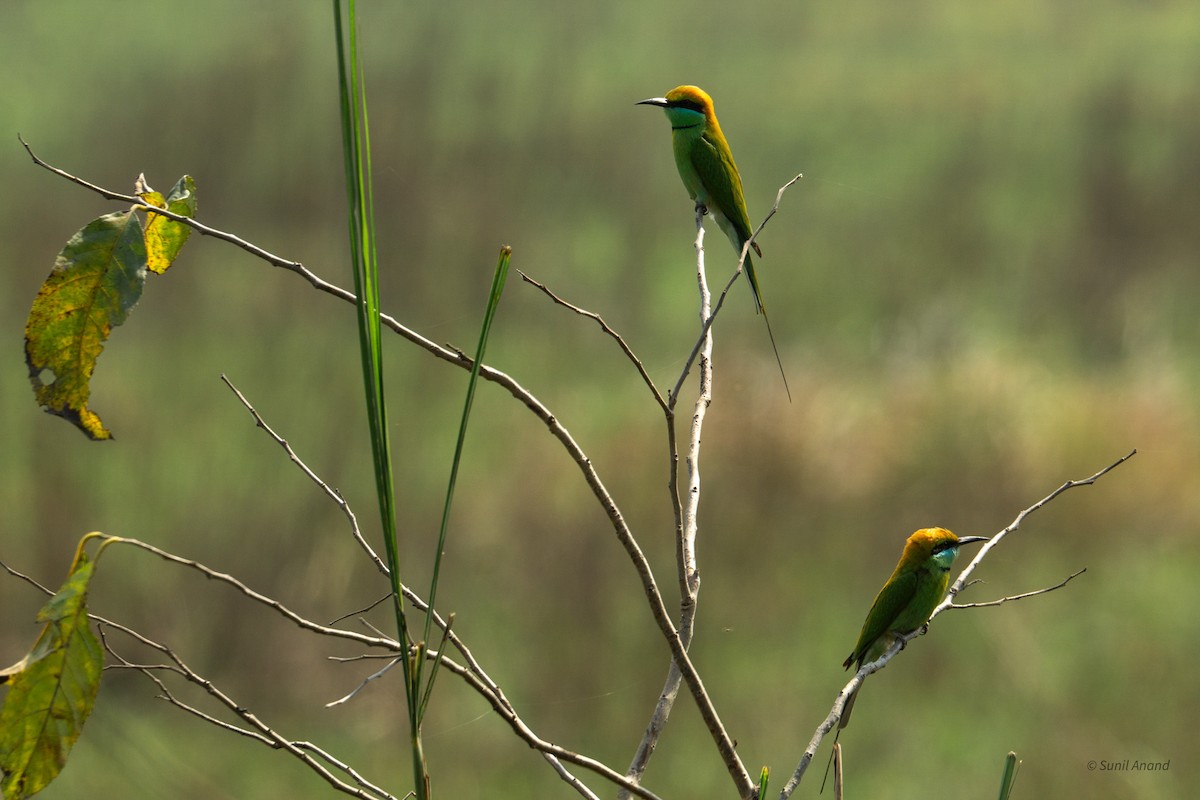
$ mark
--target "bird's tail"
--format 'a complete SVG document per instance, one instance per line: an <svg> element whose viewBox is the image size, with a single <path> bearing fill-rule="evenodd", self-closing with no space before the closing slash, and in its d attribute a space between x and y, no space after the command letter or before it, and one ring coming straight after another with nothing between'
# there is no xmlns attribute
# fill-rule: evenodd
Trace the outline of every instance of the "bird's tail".
<svg viewBox="0 0 1200 800"><path fill-rule="evenodd" d="M761 299L761 293L751 257L747 251L744 263L744 268L751 287L752 294L756 308L756 312L761 314L764 319L772 348L774 353L789 401L790 403L792 399L789 386L766 310ZM751 246L761 258L762 253L756 242L751 242Z"/></svg>
<svg viewBox="0 0 1200 800"><path fill-rule="evenodd" d="M845 728L848 723L858 692L861 688L861 684L847 699L838 724L836 729L834 742L827 765L823 779L821 789L822 794L829 773L830 765L832 764L837 748L841 730Z"/></svg>
<svg viewBox="0 0 1200 800"><path fill-rule="evenodd" d="M752 294L756 309L756 313L764 313L764 307L761 300L761 293L751 257L747 251L744 265L745 271L750 282ZM750 246L759 257L762 257L762 252L757 242L751 242Z"/></svg>
<svg viewBox="0 0 1200 800"><path fill-rule="evenodd" d="M835 734L835 739L830 754L824 774L819 794L823 794L824 789L828 778L829 772L835 757L839 751L838 739L840 736L840 727ZM835 774L835 788L838 781ZM840 770L840 761L839 768Z"/></svg>

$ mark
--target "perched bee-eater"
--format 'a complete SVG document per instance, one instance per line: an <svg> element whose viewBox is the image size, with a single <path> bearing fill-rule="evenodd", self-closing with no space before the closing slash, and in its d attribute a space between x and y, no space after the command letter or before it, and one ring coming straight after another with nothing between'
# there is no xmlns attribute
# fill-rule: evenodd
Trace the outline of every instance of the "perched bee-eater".
<svg viewBox="0 0 1200 800"><path fill-rule="evenodd" d="M926 623L933 611L945 596L949 585L949 571L962 545L988 540L978 536L957 537L948 530L936 527L918 530L908 538L903 553L894 571L877 596L865 620L855 647L843 663L843 667L856 669L881 657L900 635L911 633ZM839 724L839 730L847 725L857 692L848 699Z"/></svg>
<svg viewBox="0 0 1200 800"><path fill-rule="evenodd" d="M739 254L753 234L744 198L741 179L728 144L719 126L711 97L697 86L683 85L670 90L665 97L649 98L638 103L662 107L671 124L674 158L683 183L694 203L713 217ZM790 400L790 392L761 295L752 259L747 252L744 265L757 311L763 315L774 352ZM757 242L750 242L754 252L761 257L762 252Z"/></svg>
<svg viewBox="0 0 1200 800"><path fill-rule="evenodd" d="M925 624L948 590L950 569L962 544L987 541L986 537L970 536L959 538L947 529L936 527L918 530L909 537L896 568L877 596L865 620L854 649L842 664L846 670L853 666L856 670L882 656L900 636L911 633ZM843 728L847 726L858 693L857 689L847 700L835 736L835 746Z"/></svg>

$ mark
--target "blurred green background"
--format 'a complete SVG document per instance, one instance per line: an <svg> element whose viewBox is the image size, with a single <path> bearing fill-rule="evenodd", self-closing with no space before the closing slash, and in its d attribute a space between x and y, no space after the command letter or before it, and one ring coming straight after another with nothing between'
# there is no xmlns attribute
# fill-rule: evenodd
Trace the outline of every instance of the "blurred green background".
<svg viewBox="0 0 1200 800"><path fill-rule="evenodd" d="M704 435L700 614L693 655L748 767L769 764L781 786L848 676L838 668L910 531L937 523L962 534L991 534L1066 479L1086 477L1136 446L1140 454L1095 486L1070 492L1033 517L985 563L967 601L1045 587L1086 566L1069 588L1029 601L947 616L868 686L844 737L849 797L993 797L1008 749L1024 758L1014 797L1183 798L1200 782L1192 716L1200 706L1196 523L1200 512L1200 359L1200 17L1193 3L751 3L499 3L362 4L387 308L435 341L473 344L499 246L514 246L514 265L603 316L628 339L661 387L670 386L696 334L691 208L673 167L664 116L633 103L689 81L711 92L743 175L752 218L762 219L782 182L804 173L763 235L759 273L796 400L788 404L745 286L737 286L716 331L717 386ZM284 458L217 379L223 371L376 531L352 309L222 243L194 237L169 275L157 280L99 361L91 403L118 438L100 445L34 407L20 348L25 315L58 250L75 229L117 207L32 165L15 138L19 131L44 159L97 183L127 192L140 171L161 191L186 172L198 182L201 218L349 286L329 4L8 2L0 32L0 234L4 255L0 340L2 559L51 584L61 580L79 535L92 529L144 539L234 574L320 621L373 602L385 587L351 545L340 513ZM445 566L444 610L537 733L624 769L668 665L629 563L569 459L519 403L490 384L478 396ZM316 740L402 795L408 781L397 675L336 710L324 710L372 668L325 660L354 650L307 637L224 588L134 551L109 551L96 578L94 609L157 636L288 736ZM597 329L514 280L504 298L488 358L542 398L587 449L653 562L663 592L675 590L662 421L635 373ZM296 764L171 710L143 678L110 671L84 737L48 797L329 797L326 785ZM393 338L387 343L401 518L413 585L424 586L466 375ZM437 795L454 798L575 796L471 692L444 676L425 732ZM731 797L731 786L692 707L682 700L646 779L664 797ZM16 661L35 637L36 592L0 575L1 659ZM1171 760L1162 773L1088 771L1087 761ZM728 276L733 257L723 236L708 234L710 274ZM816 796L812 774L796 796Z"/></svg>

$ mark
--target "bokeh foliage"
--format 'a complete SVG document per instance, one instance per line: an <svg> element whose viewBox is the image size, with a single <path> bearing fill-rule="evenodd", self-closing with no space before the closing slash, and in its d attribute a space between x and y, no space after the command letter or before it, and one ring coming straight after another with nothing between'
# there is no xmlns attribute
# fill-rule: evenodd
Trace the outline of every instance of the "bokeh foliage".
<svg viewBox="0 0 1200 800"><path fill-rule="evenodd" d="M806 173L762 238L761 278L797 401L788 406L743 286L717 332L715 401L706 426L700 560L704 582L694 656L748 763L786 775L844 679L838 665L908 532L930 524L986 535L1065 479L1084 477L1136 445L1141 453L1097 487L1070 493L1033 518L985 567L967 600L1040 587L1086 564L1090 572L1065 590L1022 604L948 616L867 687L844 741L849 785L860 796L924 797L934 779L952 796L992 792L999 760L1011 748L1023 759L1016 796L1179 798L1200 781L1189 713L1200 701L1190 670L1200 636L1195 594L1200 428L1196 409L1200 230L1200 17L1189 2L1062 4L1017 0L982 7L951 2L726 5L607 3L570 10L553 3L364 5L385 307L437 341L472 342L498 245L513 244L515 265L606 317L666 383L685 355L696 329L690 206L672 167L664 120L633 102L691 81L713 94L757 218L791 174ZM27 308L62 242L85 221L115 208L29 164L16 131L44 158L99 183L123 188L140 172L160 186L187 172L205 189L203 218L347 285L330 13L325 4L13 3L0 33L0 131L0 216L8 268L2 271L0 389L7 424L0 433L3 557L43 578L58 576L83 530L133 535L199 558L329 619L384 592L347 543L340 516L251 424L216 376L224 371L312 466L365 511L372 499L351 309L221 243L195 240L100 359L92 396L121 441L98 447L35 409L19 347ZM458 629L542 735L623 766L659 687L666 661L629 567L565 456L506 393L481 387L441 590ZM298 736L332 737L374 778L397 776L401 708L381 685L366 703L322 711L362 674L219 588L131 555L113 556L91 594L97 611L140 624ZM489 358L542 396L591 453L668 586L673 568L660 423L632 371L595 329L513 283L495 324ZM323 794L315 778L156 704L145 682L113 674L68 768L45 797L273 797ZM394 341L388 345L401 524L418 570L429 558L466 375ZM565 796L563 786L469 694L440 685L426 733L435 788L450 797ZM722 797L727 784L693 713L682 704L647 779L672 797ZM0 579L0 648L18 653L42 598ZM1087 760L1172 759L1167 774L1088 772ZM730 254L722 237L709 235L711 269Z"/></svg>

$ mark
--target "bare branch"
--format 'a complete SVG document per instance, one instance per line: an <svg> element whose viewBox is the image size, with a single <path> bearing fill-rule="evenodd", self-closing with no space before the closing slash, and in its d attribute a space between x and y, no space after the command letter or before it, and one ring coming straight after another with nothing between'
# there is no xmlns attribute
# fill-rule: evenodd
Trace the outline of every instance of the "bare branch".
<svg viewBox="0 0 1200 800"><path fill-rule="evenodd" d="M272 609L302 629L323 635L352 640L361 644L398 652L401 648L400 644L394 640L384 636L374 637L339 628L322 625L305 618L283 605L280 601L255 591L239 580L228 574L219 572L199 562L179 556L139 540L122 537L112 537L113 541L134 546L151 553L162 559L194 570L211 579L219 581L233 587L248 598Z"/></svg>
<svg viewBox="0 0 1200 800"><path fill-rule="evenodd" d="M191 218L163 208L151 206L137 196L112 191L91 183L53 166L39 158L24 139L17 137L35 164L67 180L92 191L107 199L124 202L142 211L159 215L187 225L202 235L212 237L234 245L274 266L286 269L300 275L316 288L340 296L344 291L320 279L301 264L276 255L235 235L210 227ZM354 297L350 293L349 300L354 303Z"/></svg>
<svg viewBox="0 0 1200 800"><path fill-rule="evenodd" d="M697 236L695 242L697 257L697 277L700 300L700 320L705 329L699 363L699 392L694 407L686 460L688 479L686 502L681 509L678 491L678 455L674 433L674 416L672 410L666 408L671 469L669 480L669 488L677 520L677 565L680 595L680 611L679 634L684 647L689 647L693 632L700 584L695 551L700 493L699 455L703 424L712 395L712 327L705 326L711 315L711 295L706 278L703 243L704 233L702 213L698 207L696 216ZM683 674L673 658L668 666L668 673L652 714L626 774L632 780L641 781L678 696ZM728 735L723 729L713 733L717 742L728 739ZM618 796L619 800L626 800L628 793L623 791ZM734 773L735 783L740 777Z"/></svg>
<svg viewBox="0 0 1200 800"><path fill-rule="evenodd" d="M1081 480L1069 480L1037 502L1020 512L1008 526L995 535L980 548L975 557L962 571L950 587L947 596L931 615L931 620L952 604L955 597L962 589L966 581L991 550L1010 534L1017 530L1028 516L1043 507L1063 493L1076 487L1092 485L1099 479L1136 455L1137 450L1133 449L1128 453L1089 477Z"/></svg>
<svg viewBox="0 0 1200 800"><path fill-rule="evenodd" d="M503 386L536 415L562 444L581 471L586 482L608 517L619 542L625 550L639 577L652 615L680 668L684 679L710 731L722 728L715 708L679 637L659 590L650 565L618 507L589 459L564 426L541 402L507 374L482 365L479 374ZM739 762L730 739L718 744L728 768ZM471 359L460 353L449 360L470 369ZM754 785L746 773L746 786ZM382 321L390 326L389 317L383 316ZM438 347L438 354L451 351Z"/></svg>
<svg viewBox="0 0 1200 800"><path fill-rule="evenodd" d="M578 467L595 498L604 510L617 537L632 562L642 584L652 615L676 657L686 659L686 653L671 642L676 633L658 588L648 561L638 545L621 512L586 454L559 420L542 402L508 374L482 364L478 373L484 379L500 385L535 415L561 444ZM137 197L114 192L87 182L48 164L35 155L27 143L21 141L36 164L68 180L92 190L109 199L125 201L190 226L199 232L237 245L273 265L288 269L301 275L314 287L351 304L357 303L353 293L322 280L299 263L280 258L233 235L211 228L192 219L157 208L150 209ZM437 357L468 371L473 367L473 360L460 350L439 345L409 329L390 316L381 313L381 323L407 340L421 347Z"/></svg>
<svg viewBox="0 0 1200 800"><path fill-rule="evenodd" d="M732 287L741 273L744 259L739 261L738 267L726 283L716 301L709 316L702 325L700 335L689 354L677 380L668 397L669 406L673 409L677 402L683 384L700 354L707 336L728 295ZM743 257L746 251L743 247Z"/></svg>
<svg viewBox="0 0 1200 800"><path fill-rule="evenodd" d="M600 762L544 740L537 736L512 709L512 705L498 692L494 692L472 671L445 656L443 666L461 677L492 704L493 710L506 721L518 736L549 759L551 757L576 764L592 771L632 794L645 800L659 800L657 795L630 781L624 776Z"/></svg>
<svg viewBox="0 0 1200 800"><path fill-rule="evenodd" d="M257 425L281 445L292 461L297 464L316 485L342 509L351 525L351 534L384 575L389 571L363 538L355 515L347 502L337 490L332 488L301 461L286 441L271 428L237 388L222 374L222 379L252 415ZM406 585L401 588L406 599L420 612L432 614L434 623L462 655L470 668L485 684L498 692L499 688L482 668L461 639L451 631L448 622ZM378 600L363 609L343 615L330 623L330 627L350 617L364 612L388 600L391 595L386 593ZM367 683L386 672L386 668L369 678L350 694L331 705L343 702L359 692ZM364 621L382 639L391 640L384 634ZM390 657L380 653L380 657Z"/></svg>
<svg viewBox="0 0 1200 800"><path fill-rule="evenodd" d="M863 666L838 695L829 714L816 730L792 776L781 791L780 800L787 800L795 790L824 738L840 720L847 700L860 685L865 677L881 669L914 638L925 634L934 618L949 608L984 607L1046 593L1062 587L1087 569L1083 569L1054 586L989 602L959 605L952 604L954 597L961 591L970 575L990 550L1006 536L1016 530L1029 514L1044 506L1067 490L1079 486L1092 485L1100 478L1136 454L1136 449L1084 480L1068 481L1038 502L1020 512L1011 524L987 541L974 558L962 571L949 590L946 598L935 609L928 622L912 633L900 636L879 659Z"/></svg>
<svg viewBox="0 0 1200 800"><path fill-rule="evenodd" d="M711 313L702 326L700 335L693 347L677 381L668 397L671 406L674 407L683 383L698 356L708 331L724 304L726 298L733 285L744 270L745 261L751 247L769 220L778 212L784 192L802 178L803 174L798 174L778 189L773 206L741 249L736 269L723 288Z"/></svg>
<svg viewBox="0 0 1200 800"><path fill-rule="evenodd" d="M393 595L389 592L365 607L345 613L331 621L329 625L335 625L351 617L360 615L368 612L380 605L388 601Z"/></svg>
<svg viewBox="0 0 1200 800"><path fill-rule="evenodd" d="M545 285L528 276L524 271L518 269L521 278L541 291L557 304L572 311L577 314L593 320L599 325L603 332L615 340L627 358L636 368L643 381L650 390L659 406L666 412L667 404L640 360L621 336L598 314L575 305L563 299Z"/></svg>
<svg viewBox="0 0 1200 800"><path fill-rule="evenodd" d="M766 225L775 215L779 211L784 193L793 185L803 178L803 174L800 172L779 188L773 205L757 228L756 228L742 251L741 261L743 261L748 251L749 246L756 241L759 234L764 229Z"/></svg>
<svg viewBox="0 0 1200 800"><path fill-rule="evenodd" d="M388 574L388 569L365 540L358 525L356 516L343 496L312 471L294 452L285 439L274 431L226 376L222 374L221 379L234 393L251 414L257 425L282 446L291 461L299 466L306 475L329 497L338 505L350 523L352 536L372 561L383 574ZM487 682L491 681L462 641L450 631L448 622L435 611L431 612L427 603L405 585L402 592L416 609L424 613L432 613L435 625L447 635L449 640L467 660L473 671ZM366 608L342 616L330 623L330 627L349 617L362 613L388 600L391 594L386 594ZM373 628L381 639L388 639L383 633Z"/></svg>
<svg viewBox="0 0 1200 800"><path fill-rule="evenodd" d="M347 702L352 699L371 682L383 677L386 673L400 662L400 657L394 657L389 663L379 670L366 677L355 689L338 699L325 704L325 708L330 708Z"/></svg>
<svg viewBox="0 0 1200 800"><path fill-rule="evenodd" d="M539 418L554 437L558 439L580 470L594 497L604 510L617 537L637 572L652 615L681 671L704 720L711 730L722 729L714 706L684 648L661 595L649 564L618 507L587 456L569 432L539 399L506 373L480 364L479 376L501 386ZM82 180L41 160L22 139L22 144L36 164L64 178L93 191L108 199L123 201L137 208L169 218L186 225L202 234L229 242L273 265L292 271L304 278L315 288L351 304L357 303L354 294L318 277L300 263L281 258L238 237L161 208L152 208L135 196L110 191ZM473 368L473 360L460 350L439 345L413 331L386 314L380 314L381 323L410 342L438 357L465 370ZM729 740L718 744L727 766L738 765L738 759ZM744 785L753 786L746 773ZM348 636L348 632L338 631L335 635ZM187 559L178 559L180 563L187 564ZM640 790L633 793L646 797ZM720 300L713 313L720 309Z"/></svg>
<svg viewBox="0 0 1200 800"><path fill-rule="evenodd" d="M688 483L683 515L683 534L679 543L678 569L685 606L693 605L699 590L699 578L695 552L700 494L700 474L699 465L701 438L706 413L712 400L713 382L712 354L713 350L713 335L709 323L714 313L711 309L711 296L706 279L703 244L704 232L701 215L697 214L697 236L695 244L697 255L697 280L700 297L700 322L707 327L699 357L699 392L694 405L689 437L686 464ZM693 606L689 615L685 607L685 618L689 627L695 611Z"/></svg>
<svg viewBox="0 0 1200 800"><path fill-rule="evenodd" d="M348 503L337 490L331 487L324 481L299 458L288 442L270 427L237 387L232 384L225 374L221 374L220 378L252 416L257 426L263 430L278 444L283 448L292 462L331 499L336 503L349 522L352 536L380 572L386 576L389 569L366 541L358 524L356 516Z"/></svg>
<svg viewBox="0 0 1200 800"><path fill-rule="evenodd" d="M140 671L161 688L164 697L182 710L229 731L254 739L277 749L284 749L296 756L294 749L312 750L326 761L351 775L363 786L379 793L379 797L392 798L388 794L361 781L353 770L327 753L306 742L285 743L247 710L235 704L208 681L190 669L170 648L149 638L126 626L93 614L89 614L99 624L122 632L139 642L166 655L174 663L162 665L138 665L128 661L114 651L102 634L106 649L121 663L117 666ZM466 647L459 642L459 649L472 665L465 666L447 657L441 657L442 665L460 677L489 703L523 740L540 752L565 782L586 798L597 800L595 794L564 767L560 761L571 762L590 770L645 800L660 800L655 794L629 781L619 773L600 762L548 742L537 736L523 721L500 689L477 664ZM217 719L177 699L153 672L162 670L171 671L201 686L254 728L246 729ZM32 584L47 594L53 593L32 579L0 562L9 573ZM440 658L438 651L428 651L426 657L431 660ZM444 625L439 616L434 614L435 624ZM312 768L312 759L300 758ZM452 632L447 636L456 638Z"/></svg>
<svg viewBox="0 0 1200 800"><path fill-rule="evenodd" d="M565 767L561 760L554 756L548 753L543 753L543 757L567 784L574 789L582 796L588 800L600 800L599 796L592 791Z"/></svg>
<svg viewBox="0 0 1200 800"><path fill-rule="evenodd" d="M186 713L218 728L251 739L268 746L275 747L272 739L257 732L228 722L206 713L189 704L181 701L154 672L161 671L174 673L188 679L187 673L175 666L166 664L156 665L143 665L128 662L113 649L107 638L102 635L105 651L119 662L106 666L105 669L127 669L139 672L158 686L160 693L160 697ZM99 624L100 630L103 631L105 624Z"/></svg>
<svg viewBox="0 0 1200 800"><path fill-rule="evenodd" d="M221 728L248 737L293 756L339 791L362 800L397 800L394 796L377 786L365 781L354 771L347 772L358 786L351 785L336 776L315 758L313 753L318 753L321 759L331 764L338 765L343 763L309 743L299 744L284 737L261 720L252 712L219 689L209 680L193 670L170 648L139 633L130 628L95 615L89 615L100 624L121 632L143 645L158 651L171 661L169 665L135 665L118 655L106 640L105 649L119 661L120 665L143 673L159 686L165 699L185 711ZM153 674L155 670L165 670L175 673L202 689L248 727L244 728L224 722L181 701Z"/></svg>
<svg viewBox="0 0 1200 800"><path fill-rule="evenodd" d="M350 776L361 786L369 785L353 767L335 758L328 752L308 741L296 741L292 743L298 748L311 752L334 767ZM400 800L413 796L411 791Z"/></svg>
<svg viewBox="0 0 1200 800"><path fill-rule="evenodd" d="M387 659L389 660L397 658L394 654L384 653L361 653L351 656L327 656L328 660L339 663L349 663L361 661Z"/></svg>
<svg viewBox="0 0 1200 800"><path fill-rule="evenodd" d="M54 591L33 578L17 570L0 559L0 567L14 577L27 583L48 596L54 596Z"/></svg>
<svg viewBox="0 0 1200 800"><path fill-rule="evenodd" d="M139 671L159 687L164 699L186 712L218 727L278 749L283 749L299 759L341 791L366 800L396 800L393 796L365 782L347 765L309 742L289 742L268 727L247 709L237 704L209 681L194 671L168 647L124 625L95 614L88 615L101 626L101 638L105 648L118 662L114 667ZM466 666L442 656L442 665L460 677L489 703L523 740L540 752L560 777L586 799L598 800L597 796L563 766L562 761L568 761L588 769L645 800L659 800L657 795L629 781L619 773L602 763L541 739L522 720L497 684L483 671L462 642L455 644L470 664ZM154 673L159 671L171 672L199 686L252 727L244 728L219 719L179 700ZM103 631L104 626L122 632L136 641L165 655L172 664L136 664L127 660L113 649ZM367 795L337 779L302 751L310 751L328 763L352 776L359 785L376 794ZM0 566L11 575L28 583L50 597L53 591L0 560ZM427 607L422 600L406 591L406 596L425 611ZM168 560L189 565L187 560L166 554ZM118 539L123 542L157 550L134 540ZM439 657L438 651L428 651L426 657L431 660ZM446 626L445 622L434 612L435 625ZM281 611L282 606L271 601L266 604ZM448 631L447 639L457 640L457 636ZM221 580L219 572L209 575Z"/></svg>
<svg viewBox="0 0 1200 800"><path fill-rule="evenodd" d="M237 388L222 374L222 379L252 415L257 425L281 445L287 454L326 495L335 501L351 523L351 534L384 575L388 573L387 568L366 542L357 523L357 519L348 503L337 490L333 489L301 461L286 441L271 428ZM404 585L403 590L406 599L421 613L431 613L435 624L466 660L470 670L495 692L499 693L499 688L482 668L464 642L450 630L447 621L435 611L431 611L427 603L408 587ZM342 698L326 705L333 706L347 701L356 695L369 683L385 674L395 662L368 677L354 690ZM365 609L345 615L333 621L330 626L386 601L391 595L384 595ZM390 641L382 632L372 628L380 638Z"/></svg>
<svg viewBox="0 0 1200 800"><path fill-rule="evenodd" d="M839 693L828 715L816 730L792 775L781 791L779 800L787 800L797 787L825 737L840 721L847 701L858 689L866 677L881 669L915 637L923 634L927 629L927 625L910 634L899 636L881 657L862 666Z"/></svg>
<svg viewBox="0 0 1200 800"><path fill-rule="evenodd" d="M948 609L961 609L1000 606L1007 602L1024 599L1048 593L1063 587L1075 578L1087 571L1086 566L1070 575L1055 585L1024 593L1000 598L996 600L963 604L951 604Z"/></svg>

